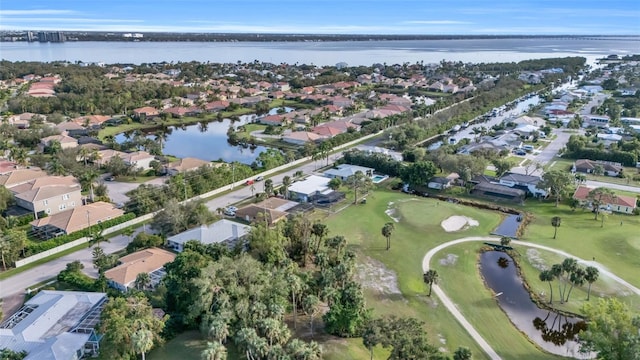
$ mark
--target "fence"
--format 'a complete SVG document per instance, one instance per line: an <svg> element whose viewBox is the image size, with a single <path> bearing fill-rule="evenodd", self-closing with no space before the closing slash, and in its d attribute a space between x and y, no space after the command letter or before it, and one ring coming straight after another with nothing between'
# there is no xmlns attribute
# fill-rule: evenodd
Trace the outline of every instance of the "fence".
<svg viewBox="0 0 640 360"><path fill-rule="evenodd" d="M15 267L18 268L82 244L86 243L91 239L88 237L84 237L45 251L15 262ZM134 219L128 221L103 230L102 234L107 235L151 219L161 210L152 213L143 215ZM238 181L234 183L191 198L186 201L208 198L221 193L235 187L245 184L249 178ZM259 174L261 176L267 176L302 164L313 159L310 157L306 157L266 171ZM353 141L335 147L334 151L340 150L347 148L374 137L382 133L382 131L377 133L364 136Z"/></svg>

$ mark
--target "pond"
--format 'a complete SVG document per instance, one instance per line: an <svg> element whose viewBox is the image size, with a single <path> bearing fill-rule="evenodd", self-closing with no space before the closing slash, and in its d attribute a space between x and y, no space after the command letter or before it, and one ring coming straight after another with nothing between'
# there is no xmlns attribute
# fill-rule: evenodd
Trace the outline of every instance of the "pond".
<svg viewBox="0 0 640 360"><path fill-rule="evenodd" d="M522 220L522 216L520 215L508 214L503 220L495 230L491 233L492 235L503 236L513 238L517 238L517 232Z"/></svg>
<svg viewBox="0 0 640 360"><path fill-rule="evenodd" d="M583 359L593 358L593 354L583 354L579 352L579 346L575 339L578 332L586 327L586 323L577 317L571 317L552 311L540 308L531 300L529 292L525 288L511 257L507 253L496 251L486 251L481 254L480 261L480 268L481 274L489 288L494 291L499 305L507 315L515 326L541 348L550 353L558 355Z"/></svg>
<svg viewBox="0 0 640 360"><path fill-rule="evenodd" d="M238 162L250 165L266 147L260 146L252 146L232 145L227 140L227 131L231 123L235 127L249 123L254 119L255 115L240 116L240 121L233 122L229 119L189 125L178 127L170 126L166 132L166 137L162 142L163 153L181 158L192 157L210 161L221 160L228 162ZM119 143L125 142L130 134L123 133L116 136L115 140ZM143 131L149 139L157 140L153 129Z"/></svg>

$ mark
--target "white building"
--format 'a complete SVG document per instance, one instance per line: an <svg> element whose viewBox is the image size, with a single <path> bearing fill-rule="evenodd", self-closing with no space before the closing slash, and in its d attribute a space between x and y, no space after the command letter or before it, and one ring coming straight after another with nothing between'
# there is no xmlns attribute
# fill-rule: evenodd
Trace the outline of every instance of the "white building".
<svg viewBox="0 0 640 360"><path fill-rule="evenodd" d="M100 314L107 299L106 293L42 290L34 297L26 302L21 309L0 324L0 349L6 348L16 352L27 351L26 360L75 360L87 356L97 355L100 337L93 331L100 321Z"/></svg>
<svg viewBox="0 0 640 360"><path fill-rule="evenodd" d="M328 185L331 179L327 177L323 177L314 175L310 175L305 180L293 183L289 188L289 196L291 200L302 202L312 202L318 195L327 194L332 192Z"/></svg>
<svg viewBox="0 0 640 360"><path fill-rule="evenodd" d="M209 225L204 225L186 231L168 238L167 241L168 246L181 253L184 249L184 244L190 240L194 240L202 243L206 245L210 244L219 243L231 244L237 240L246 236L249 232L251 228L249 226L225 219L223 219Z"/></svg>
<svg viewBox="0 0 640 360"><path fill-rule="evenodd" d="M346 164L340 164L336 168L332 168L324 172L324 176L332 179L335 178L340 178L343 182L350 176L354 175L356 172L360 171L366 176L372 176L375 169L366 167L354 165Z"/></svg>

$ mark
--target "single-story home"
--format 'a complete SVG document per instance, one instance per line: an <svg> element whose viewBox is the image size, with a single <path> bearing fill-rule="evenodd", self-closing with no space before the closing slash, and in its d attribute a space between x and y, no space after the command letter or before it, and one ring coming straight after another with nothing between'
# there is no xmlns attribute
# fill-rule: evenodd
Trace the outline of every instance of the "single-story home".
<svg viewBox="0 0 640 360"><path fill-rule="evenodd" d="M374 169L362 166L347 164L341 164L336 167L329 169L324 172L324 176L332 179L337 178L341 179L342 181L346 181L348 177L353 175L358 171L362 172L366 176L373 176Z"/></svg>
<svg viewBox="0 0 640 360"><path fill-rule="evenodd" d="M486 182L481 182L476 185L472 189L471 193L478 196L487 197L493 199L503 200L521 203L523 202L526 194L525 191L517 188L513 188L503 185Z"/></svg>
<svg viewBox="0 0 640 360"><path fill-rule="evenodd" d="M574 162L572 169L572 172L577 172L591 174L599 165L603 170L605 175L613 177L617 177L623 170L622 164L614 162L602 161L596 161L588 159L579 159Z"/></svg>
<svg viewBox="0 0 640 360"><path fill-rule="evenodd" d="M151 287L154 289L166 274L164 270L164 265L175 260L176 254L159 248L149 248L129 254L119 259L119 265L113 268L108 270L104 273L110 286L123 292L125 292L134 287L136 278L142 273L149 273L151 280Z"/></svg>
<svg viewBox="0 0 640 360"><path fill-rule="evenodd" d="M610 211L628 214L633 214L633 213L637 206L637 199L629 196L621 195L615 195L615 197L606 196L602 198L602 207ZM578 200L582 204L590 204L589 193L596 188L593 188L581 185L574 191L573 199Z"/></svg>
<svg viewBox="0 0 640 360"><path fill-rule="evenodd" d="M267 225L271 226L281 220L286 218L288 214L287 212L275 209L271 209L254 204L251 204L238 209L235 213L236 218L252 223L260 221L264 222L266 221Z"/></svg>
<svg viewBox="0 0 640 360"><path fill-rule="evenodd" d="M289 188L289 198L292 200L302 202L310 202L314 201L316 196L320 194L332 192L328 185L331 179L326 177L311 175L305 179L305 180L293 183Z"/></svg>
<svg viewBox="0 0 640 360"><path fill-rule="evenodd" d="M209 244L220 243L228 245L233 245L238 239L242 239L251 231L249 226L225 219L223 219L209 225L203 225L170 237L167 240L167 245L176 251L181 252L184 250L184 244L189 241L194 240L207 245Z"/></svg>
<svg viewBox="0 0 640 360"><path fill-rule="evenodd" d="M197 158L187 157L170 163L166 166L166 170L168 175L173 176L179 173L184 172L196 170L203 166L210 166L213 164L209 161L203 160Z"/></svg>
<svg viewBox="0 0 640 360"><path fill-rule="evenodd" d="M434 177L429 180L428 185L427 183L428 188L440 190L446 189L452 186L459 177L460 176L456 173L452 173L445 177Z"/></svg>
<svg viewBox="0 0 640 360"><path fill-rule="evenodd" d="M291 132L282 136L282 141L293 144L298 145L303 145L309 142L319 142L326 138L322 136L312 132L302 131L294 131L296 132Z"/></svg>
<svg viewBox="0 0 640 360"><path fill-rule="evenodd" d="M62 150L66 149L78 147L78 143L77 139L69 136L65 133L62 134L49 136L41 139L40 142L41 149L44 149L46 147L51 146L52 142L57 141L60 145Z"/></svg>
<svg viewBox="0 0 640 360"><path fill-rule="evenodd" d="M26 360L39 360L78 359L86 357L94 357L98 355L100 337L96 334L95 330L100 320L100 314L107 300L106 294L97 292L85 292L42 290L32 298L26 301L19 310L0 324L0 349L8 349L16 352L27 351Z"/></svg>
<svg viewBox="0 0 640 360"><path fill-rule="evenodd" d="M154 107L146 106L145 107L137 108L133 110L133 116L139 119L152 119L152 118L160 116L160 111Z"/></svg>

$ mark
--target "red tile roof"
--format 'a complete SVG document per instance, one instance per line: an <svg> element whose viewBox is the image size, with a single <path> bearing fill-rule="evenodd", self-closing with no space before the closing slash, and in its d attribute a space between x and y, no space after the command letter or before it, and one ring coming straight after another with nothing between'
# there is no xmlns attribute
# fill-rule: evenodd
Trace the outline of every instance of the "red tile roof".
<svg viewBox="0 0 640 360"><path fill-rule="evenodd" d="M633 197L621 195L617 195L613 200L608 196L602 196L603 203L619 206L624 206L632 208L635 208L637 200ZM589 193L595 189L590 187L584 186L579 186L574 193L573 198L579 200L584 201L588 199Z"/></svg>

